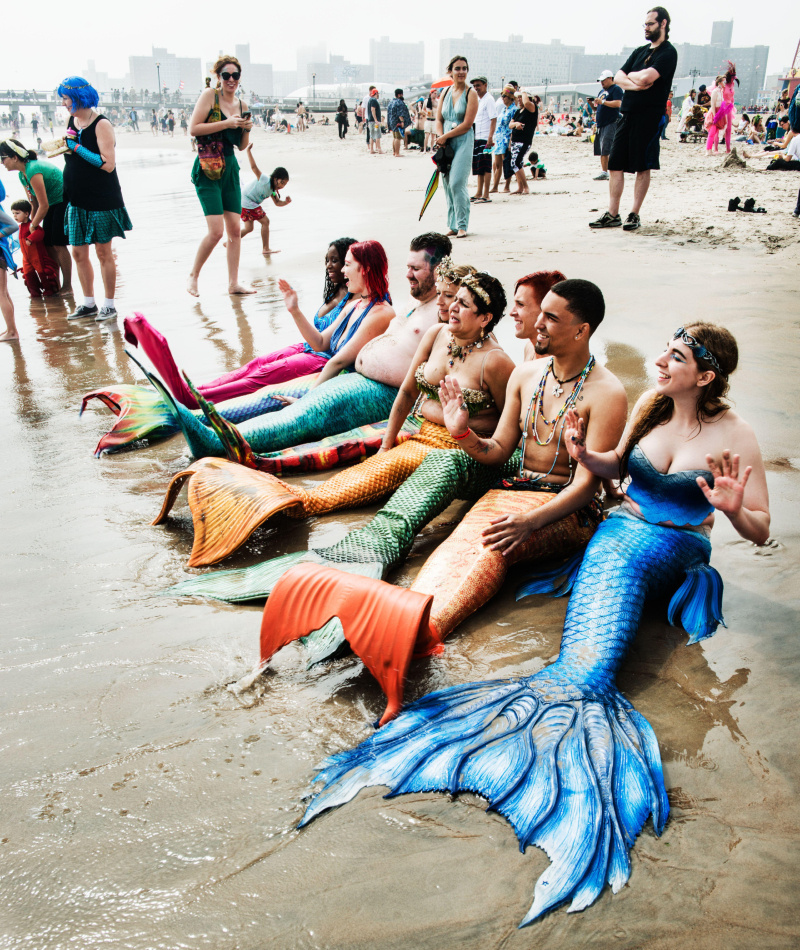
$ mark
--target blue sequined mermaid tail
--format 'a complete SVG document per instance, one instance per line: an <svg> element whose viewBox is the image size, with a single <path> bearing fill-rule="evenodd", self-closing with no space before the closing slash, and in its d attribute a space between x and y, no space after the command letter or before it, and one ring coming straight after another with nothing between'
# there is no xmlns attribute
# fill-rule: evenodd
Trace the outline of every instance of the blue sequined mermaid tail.
<svg viewBox="0 0 800 950"><path fill-rule="evenodd" d="M586 908L597 898L607 882L616 893L631 875L628 851L650 814L659 835L669 812L657 743L650 725L617 690L614 678L636 633L646 598L679 589L670 603L670 618L679 613L692 641L712 634L721 620L721 580L708 563L710 544L700 533L655 525L618 513L602 524L589 544L573 585L559 658L541 673L515 680L478 683L437 691L408 706L399 717L354 749L331 757L317 777L324 785L311 802L300 824L305 824L324 811L349 801L364 787L385 785L389 797L408 792L469 791L487 798L490 808L505 816L517 834L522 851L531 843L545 850L552 862L536 884L533 904L520 925L528 924L551 908L570 900L570 912ZM554 571L545 581L533 581L523 593L553 589Z"/></svg>

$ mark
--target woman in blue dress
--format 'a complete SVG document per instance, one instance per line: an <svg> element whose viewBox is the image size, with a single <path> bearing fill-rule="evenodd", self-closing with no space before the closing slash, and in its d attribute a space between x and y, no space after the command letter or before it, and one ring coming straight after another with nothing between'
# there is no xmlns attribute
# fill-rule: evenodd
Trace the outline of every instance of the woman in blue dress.
<svg viewBox="0 0 800 950"><path fill-rule="evenodd" d="M470 204L467 184L471 169L474 141L473 126L479 103L478 96L474 89L467 85L468 62L464 56L453 56L447 68L447 74L453 78L453 84L439 100L436 120L437 148L446 147L449 142L455 153L448 173L442 176L448 211L448 234L461 238L466 237L469 220Z"/></svg>

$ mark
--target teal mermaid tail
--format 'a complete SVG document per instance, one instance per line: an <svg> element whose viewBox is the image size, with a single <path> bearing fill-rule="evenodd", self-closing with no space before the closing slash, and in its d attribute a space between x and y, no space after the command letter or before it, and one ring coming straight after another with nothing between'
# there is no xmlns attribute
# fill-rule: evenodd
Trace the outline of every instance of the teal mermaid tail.
<svg viewBox="0 0 800 950"><path fill-rule="evenodd" d="M570 912L588 908L608 882L616 893L630 877L629 850L650 814L657 834L662 830L669 811L656 737L648 723L615 688L616 674L637 630L645 600L680 588L670 609L681 612L692 639L710 635L722 621L720 610L721 581L708 564L710 544L700 533L654 525L617 512L600 526L587 548L573 585L559 657L551 666L528 678L471 684L438 691L408 706L398 717L359 746L330 758L316 779L323 784L302 818L302 826L324 811L349 801L364 787L388 785L388 797L408 792L473 792L486 798L490 808L505 816L515 830L523 852L530 843L544 849L552 862L536 884L533 904L519 926L525 926L553 907L570 901Z"/></svg>
<svg viewBox="0 0 800 950"><path fill-rule="evenodd" d="M114 426L100 438L95 451L97 457L104 451L113 451L138 440L164 438L182 430L173 398L147 386L121 385L94 390L83 396L80 411L81 415L91 399L98 399L117 416ZM290 382L271 385L252 395L242 396L217 404L215 408L223 418L236 424L285 408L278 396L302 397L308 390L317 374L313 374ZM184 410L200 425L206 427L205 415L199 410ZM126 351L130 359L149 376L141 364L131 353Z"/></svg>
<svg viewBox="0 0 800 950"><path fill-rule="evenodd" d="M362 426L388 417L397 389L353 373L348 373L337 377L314 389L279 412L251 419L240 426L239 436L247 442L254 453L265 453L285 449L306 442L323 438L356 426ZM226 456L225 446L216 433L201 421L189 410L172 400L171 406L194 458ZM166 390L162 390L163 398L171 400Z"/></svg>
<svg viewBox="0 0 800 950"><path fill-rule="evenodd" d="M473 460L463 452L437 449L430 452L419 467L398 489L367 525L351 532L334 545L291 554L245 568L203 574L180 583L170 590L177 595L207 596L231 602L268 598L279 578L291 567L304 562L330 565L376 578L385 577L390 568L404 560L421 529L457 499L477 500L501 477L515 473L520 468L518 451L503 467L488 467Z"/></svg>

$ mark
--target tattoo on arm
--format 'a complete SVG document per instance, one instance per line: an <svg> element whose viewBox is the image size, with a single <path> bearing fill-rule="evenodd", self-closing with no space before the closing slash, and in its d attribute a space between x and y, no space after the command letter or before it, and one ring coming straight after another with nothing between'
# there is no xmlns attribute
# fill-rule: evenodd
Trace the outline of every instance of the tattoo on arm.
<svg viewBox="0 0 800 950"><path fill-rule="evenodd" d="M476 449L486 456L494 448L497 446L493 439L480 439Z"/></svg>

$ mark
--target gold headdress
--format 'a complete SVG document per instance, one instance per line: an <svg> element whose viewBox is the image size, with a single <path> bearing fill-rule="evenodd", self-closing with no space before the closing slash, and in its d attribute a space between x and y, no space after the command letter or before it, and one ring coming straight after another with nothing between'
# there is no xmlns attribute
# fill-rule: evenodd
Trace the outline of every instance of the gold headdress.
<svg viewBox="0 0 800 950"><path fill-rule="evenodd" d="M480 284L478 279L478 275L474 274L470 274L461 279L461 286L466 287L474 294L481 298L487 306L491 306L491 299L488 293Z"/></svg>

